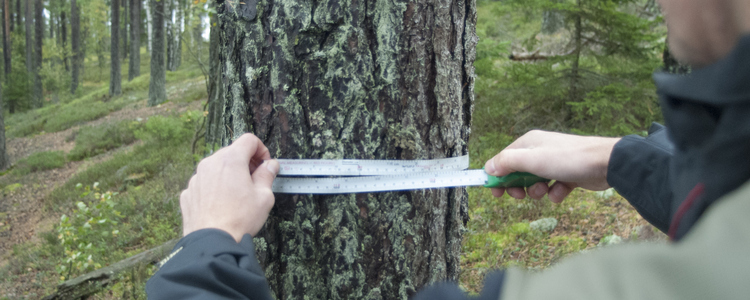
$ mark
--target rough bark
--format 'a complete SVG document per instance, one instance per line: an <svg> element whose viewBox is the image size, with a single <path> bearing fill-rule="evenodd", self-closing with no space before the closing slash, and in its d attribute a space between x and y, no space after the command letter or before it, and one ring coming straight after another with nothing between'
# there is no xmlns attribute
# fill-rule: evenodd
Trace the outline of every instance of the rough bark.
<svg viewBox="0 0 750 300"><path fill-rule="evenodd" d="M43 55L42 51L43 47L44 22L43 13L43 4L42 0L36 0L34 7L35 33L34 43L33 82L32 88L33 98L33 104L34 108L41 108L43 105L43 89L40 71L42 64Z"/></svg>
<svg viewBox="0 0 750 300"><path fill-rule="evenodd" d="M80 17L80 11L76 0L71 0L71 12L70 16L71 28L71 44L72 56L71 94L75 94L79 82L80 70L83 59L81 51L81 40Z"/></svg>
<svg viewBox="0 0 750 300"><path fill-rule="evenodd" d="M304 0L238 1L219 1L220 61L225 104L218 138L224 146L245 132L253 132L263 140L275 158L302 158L419 159L453 157L466 154L473 102L476 8L474 0L378 0L308 1ZM435 281L458 279L462 229L467 219L465 188L403 192L322 196L279 194L265 228L256 239L258 254L276 299L406 299L422 286Z"/></svg>
<svg viewBox="0 0 750 300"><path fill-rule="evenodd" d="M121 74L120 45L120 24L119 13L120 5L119 0L111 0L111 46L110 52L111 70L109 92L109 96L116 96L121 94Z"/></svg>
<svg viewBox="0 0 750 300"><path fill-rule="evenodd" d="M149 98L148 102L149 106L154 106L163 102L166 100L166 91L165 87L166 83L165 46L164 24L165 10L164 0L150 0L152 7L152 22L155 26L150 26L153 30L152 36L153 40L151 55L151 69L149 91Z"/></svg>
<svg viewBox="0 0 750 300"><path fill-rule="evenodd" d="M223 125L221 120L223 119L224 99L224 89L221 85L221 70L219 60L219 24L220 20L214 13L210 18L209 26L210 30L209 41L209 76L208 99L208 124L206 134L206 141L209 151L213 151L220 143L221 145L219 130Z"/></svg>
<svg viewBox="0 0 750 300"><path fill-rule="evenodd" d="M128 81L132 80L140 75L140 23L141 25L140 18L140 0L131 0L130 7L130 38L131 36L130 45L130 56L128 74Z"/></svg>

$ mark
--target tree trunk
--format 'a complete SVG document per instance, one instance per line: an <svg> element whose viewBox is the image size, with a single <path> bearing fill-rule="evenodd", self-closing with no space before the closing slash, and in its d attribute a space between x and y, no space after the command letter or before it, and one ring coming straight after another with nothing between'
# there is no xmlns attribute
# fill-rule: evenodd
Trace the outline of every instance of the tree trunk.
<svg viewBox="0 0 750 300"><path fill-rule="evenodd" d="M71 14L70 18L71 26L71 41L72 59L72 63L71 94L75 94L79 82L80 68L83 62L83 58L81 54L81 44L80 11L75 0L71 0Z"/></svg>
<svg viewBox="0 0 750 300"><path fill-rule="evenodd" d="M150 2L152 0L145 0L147 1L147 3L145 7L147 18L146 17L147 25L147 47L148 53L152 53L152 37L153 33L152 29L153 19L151 10L152 10Z"/></svg>
<svg viewBox="0 0 750 300"><path fill-rule="evenodd" d="M119 0L111 0L111 46L110 53L111 69L109 95L112 96L116 96L121 94L121 63L119 51L120 51L120 35L120 24L119 13L120 5Z"/></svg>
<svg viewBox="0 0 750 300"><path fill-rule="evenodd" d="M24 18L25 36L25 62L27 74L27 77L29 81L29 87L34 82L32 82L34 67L33 38L34 31L33 30L33 13L32 15L33 5L32 0L26 0L25 14Z"/></svg>
<svg viewBox="0 0 750 300"><path fill-rule="evenodd" d="M16 9L17 13L16 24L18 29L21 30L22 26L22 15L23 15L22 11L22 7L21 0L16 0Z"/></svg>
<svg viewBox="0 0 750 300"><path fill-rule="evenodd" d="M245 132L253 132L263 140L275 157L292 158L420 159L454 157L466 154L473 103L476 8L474 0L318 1L259 2L247 0L243 2L222 1L216 11L221 19L219 57L225 101L218 139L225 146ZM462 188L401 192L320 196L279 194L266 226L256 239L258 254L276 299L406 299L423 286L434 281L458 279L462 229L467 219L467 192Z"/></svg>
<svg viewBox="0 0 750 300"><path fill-rule="evenodd" d="M221 20L214 14L211 14L209 22L210 33L209 38L209 69L208 106L208 123L205 140L210 153L221 143L219 131L223 126L222 122L224 105L224 90L221 84L221 70L219 62L219 31L220 25L218 25ZM211 6L216 6L213 1Z"/></svg>
<svg viewBox="0 0 750 300"><path fill-rule="evenodd" d="M10 29L10 24L13 24L10 21L10 0L3 0L3 18L2 22L3 40L3 48L4 68L4 72L6 84L10 75L12 66L11 63Z"/></svg>
<svg viewBox="0 0 750 300"><path fill-rule="evenodd" d="M129 0L119 0L121 3L122 10L121 17L122 15L121 22L121 28L120 34L122 51L120 51L123 61L127 56L129 51L128 42L128 26L129 22L128 5Z"/></svg>
<svg viewBox="0 0 750 300"><path fill-rule="evenodd" d="M571 68L570 81L568 100L570 102L579 102L579 93L578 91L579 79L580 58L582 50L582 19L580 12L574 16L574 43L573 60ZM572 107L568 106L568 112L566 117L566 121L573 114L569 111ZM577 4L580 9L581 5L580 0L577 0Z"/></svg>
<svg viewBox="0 0 750 300"><path fill-rule="evenodd" d="M140 13L140 0L131 0L130 7L130 38L131 36L130 45L130 56L128 74L128 80L130 81L139 76L140 74L140 26L141 22Z"/></svg>
<svg viewBox="0 0 750 300"><path fill-rule="evenodd" d="M12 10L13 12L14 6L9 5L12 4L12 0L7 0L9 3L8 7L6 7L9 11L9 31L12 32L14 31L15 18L14 13L11 13Z"/></svg>
<svg viewBox="0 0 750 300"><path fill-rule="evenodd" d="M5 129L3 111L4 113L3 104L4 99L2 93L2 85L0 85L0 170L5 170L10 166L10 162L9 157L7 153L6 144ZM7 6L7 1L11 0L5 0ZM9 20L6 17L5 20ZM8 27L3 26L7 29ZM8 13L3 13L6 15Z"/></svg>
<svg viewBox="0 0 750 300"><path fill-rule="evenodd" d="M43 4L42 0L37 0L34 6L35 16L34 15L35 22L34 57L34 63L33 78L34 82L32 86L33 96L33 104L34 108L41 108L43 105L43 89L40 71L42 64L43 55L42 51L43 47L44 22L43 13Z"/></svg>
<svg viewBox="0 0 750 300"><path fill-rule="evenodd" d="M53 40L53 44L54 42L54 36L55 26L54 21L57 16L56 15L54 12L55 11L49 11L49 18L50 16L49 23L49 38Z"/></svg>
<svg viewBox="0 0 750 300"><path fill-rule="evenodd" d="M176 71L179 67L181 63L181 11L182 6L179 0L170 0L170 11L167 22L168 26L167 35L167 70L172 71Z"/></svg>
<svg viewBox="0 0 750 300"><path fill-rule="evenodd" d="M63 50L63 61L66 71L69 71L69 55L67 52L67 29L66 24L67 26L66 14L64 10L61 11L60 20L60 29L61 43Z"/></svg>
<svg viewBox="0 0 750 300"><path fill-rule="evenodd" d="M163 102L167 99L165 86L166 84L165 45L164 27L165 6L164 4L165 0L149 0L151 4L153 26L150 26L153 30L152 36L153 40L151 55L151 70L149 90L149 98L148 102L149 106L154 106Z"/></svg>

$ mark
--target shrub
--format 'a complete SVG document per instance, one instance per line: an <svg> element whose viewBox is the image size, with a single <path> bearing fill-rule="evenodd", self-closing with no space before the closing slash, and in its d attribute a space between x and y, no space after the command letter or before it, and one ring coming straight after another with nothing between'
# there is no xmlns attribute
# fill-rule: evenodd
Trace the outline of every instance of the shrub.
<svg viewBox="0 0 750 300"><path fill-rule="evenodd" d="M73 161L77 161L100 154L119 147L125 144L129 144L135 141L134 129L138 126L137 122L124 121L117 123L107 123L103 125L95 126L89 126L81 128L78 132L75 138L76 143L75 148L70 151L68 158Z"/></svg>
<svg viewBox="0 0 750 300"><path fill-rule="evenodd" d="M59 243L64 247L64 261L56 266L56 270L61 276L61 282L73 274L78 274L102 267L102 263L107 257L109 248L108 244L120 233L117 227L122 215L117 209L116 203L112 198L119 193L107 192L102 193L98 192L98 182L90 187L84 187L79 183L76 187L77 191L83 189L80 198L88 201L92 204L87 204L82 201L77 202L76 207L72 212L70 217L63 214L57 229Z"/></svg>
<svg viewBox="0 0 750 300"><path fill-rule="evenodd" d="M160 144L177 144L190 138L192 128L187 123L194 121L189 118L183 120L171 117L153 116L145 123L142 129L136 130L135 134L137 138L149 142L154 142Z"/></svg>
<svg viewBox="0 0 750 300"><path fill-rule="evenodd" d="M36 152L23 159L19 160L16 164L14 174L23 175L33 172L59 168L63 166L66 162L65 156L62 151L46 151L42 152Z"/></svg>

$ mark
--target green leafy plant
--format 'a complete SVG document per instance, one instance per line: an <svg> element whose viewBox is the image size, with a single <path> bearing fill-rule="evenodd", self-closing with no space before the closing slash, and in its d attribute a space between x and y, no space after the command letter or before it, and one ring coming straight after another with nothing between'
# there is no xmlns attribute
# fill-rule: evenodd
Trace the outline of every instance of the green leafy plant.
<svg viewBox="0 0 750 300"><path fill-rule="evenodd" d="M112 199L119 194L115 192L99 192L98 183L84 187L80 183L76 186L76 190L82 191L79 197L92 202L88 205L83 201L78 201L70 216L63 215L57 228L57 239L64 249L64 259L56 268L62 282L73 274L85 272L102 267L101 261L107 256L108 246L112 239L118 236L119 232L117 226L123 215L117 210L117 203Z"/></svg>

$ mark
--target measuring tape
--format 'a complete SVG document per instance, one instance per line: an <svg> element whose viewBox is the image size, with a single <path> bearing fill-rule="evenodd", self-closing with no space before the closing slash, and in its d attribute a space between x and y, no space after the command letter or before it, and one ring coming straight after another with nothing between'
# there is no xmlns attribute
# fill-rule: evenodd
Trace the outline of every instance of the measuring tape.
<svg viewBox="0 0 750 300"><path fill-rule="evenodd" d="M491 176L482 170L466 170L469 166L469 156L465 155L460 157L426 160L368 160L346 159L341 160L291 159L278 159L280 170L278 176L273 183L272 190L276 193L305 194L331 194L377 192L481 185L487 187L529 186L534 183L547 180L528 173L512 173L506 176L500 177ZM351 176L347 177L287 177L289 176Z"/></svg>

